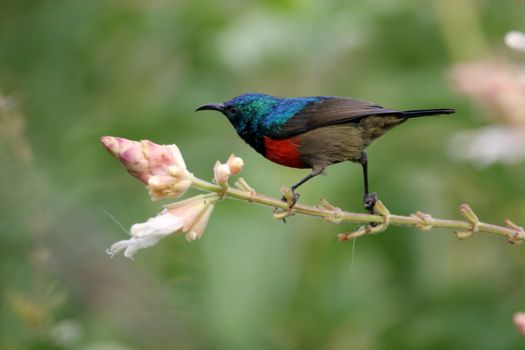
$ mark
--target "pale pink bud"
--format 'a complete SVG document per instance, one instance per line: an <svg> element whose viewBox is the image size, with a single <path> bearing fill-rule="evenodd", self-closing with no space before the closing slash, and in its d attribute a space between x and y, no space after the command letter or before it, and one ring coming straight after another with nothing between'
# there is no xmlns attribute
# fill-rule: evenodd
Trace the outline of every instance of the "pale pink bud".
<svg viewBox="0 0 525 350"><path fill-rule="evenodd" d="M513 321L519 332L524 338L525 336L525 313L523 312L517 312L519 313L515 313L513 317Z"/></svg>
<svg viewBox="0 0 525 350"><path fill-rule="evenodd" d="M221 164L218 160L215 164L214 169L214 179L215 183L220 184L226 184L231 174L230 167L226 164Z"/></svg>
<svg viewBox="0 0 525 350"><path fill-rule="evenodd" d="M231 174L231 175L235 175L241 171L242 171L244 164L243 159L232 154L229 158L227 162L227 164L229 167Z"/></svg>

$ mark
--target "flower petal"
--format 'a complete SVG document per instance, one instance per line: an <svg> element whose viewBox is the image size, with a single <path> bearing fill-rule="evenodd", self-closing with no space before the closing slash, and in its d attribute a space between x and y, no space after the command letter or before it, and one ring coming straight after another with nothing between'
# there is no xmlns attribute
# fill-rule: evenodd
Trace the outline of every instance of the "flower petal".
<svg viewBox="0 0 525 350"><path fill-rule="evenodd" d="M156 244L160 239L164 237L163 235L151 235L143 237L134 237L128 240L119 241L114 244L105 252L112 257L124 249L124 256L128 258L132 259L138 250L142 249L147 248Z"/></svg>
<svg viewBox="0 0 525 350"><path fill-rule="evenodd" d="M197 219L189 230L189 231L186 235L186 239L189 241L199 239L201 238L206 227L210 217L213 211L215 206L214 204L210 204L201 214Z"/></svg>
<svg viewBox="0 0 525 350"><path fill-rule="evenodd" d="M164 210L161 214L149 219L144 223L139 223L132 226L130 230L130 234L134 237L143 237L151 235L166 235L171 234L181 229L184 224L184 219L181 217L173 215L166 210Z"/></svg>
<svg viewBox="0 0 525 350"><path fill-rule="evenodd" d="M187 169L185 162L179 149L175 144L171 144L171 145L164 146L171 151L173 159L174 159L176 165L184 169Z"/></svg>
<svg viewBox="0 0 525 350"><path fill-rule="evenodd" d="M217 161L214 166L213 171L214 169L214 182L218 184L224 184L228 181L229 177L231 174L230 167L226 164L222 164L218 161Z"/></svg>
<svg viewBox="0 0 525 350"><path fill-rule="evenodd" d="M124 252L124 256L128 258L132 259L138 250L150 247L158 243L158 241L164 236L160 235L152 235L145 237L133 238L128 240L129 244Z"/></svg>
<svg viewBox="0 0 525 350"><path fill-rule="evenodd" d="M111 155L120 160L128 172L133 176L146 183L149 176L149 164L142 151L142 147L140 142L129 140L123 138L107 136L101 137L101 142Z"/></svg>
<svg viewBox="0 0 525 350"><path fill-rule="evenodd" d="M161 199L167 197L176 198L181 196L186 193L191 186L193 182L188 178L182 178L178 179L174 177L166 175L154 175L149 178L147 187L151 196L152 200L156 200Z"/></svg>
<svg viewBox="0 0 525 350"><path fill-rule="evenodd" d="M152 175L163 175L167 174L167 170L169 166L176 165L176 162L172 152L169 146L159 145L152 142L148 140L141 141L142 145L143 152L148 160L149 164L150 171Z"/></svg>
<svg viewBox="0 0 525 350"><path fill-rule="evenodd" d="M243 159L232 154L227 161L227 165L228 165L230 169L231 175L235 175L241 171L242 171L244 164Z"/></svg>
<svg viewBox="0 0 525 350"><path fill-rule="evenodd" d="M129 244L129 240L123 240L115 243L109 248L106 251L106 253L112 257L117 254L121 251L125 249L126 249Z"/></svg>

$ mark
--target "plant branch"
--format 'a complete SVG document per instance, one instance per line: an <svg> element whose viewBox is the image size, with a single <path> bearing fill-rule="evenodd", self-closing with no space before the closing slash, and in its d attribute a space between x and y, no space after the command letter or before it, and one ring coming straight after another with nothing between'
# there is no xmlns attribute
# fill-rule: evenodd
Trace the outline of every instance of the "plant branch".
<svg viewBox="0 0 525 350"><path fill-rule="evenodd" d="M193 177L192 186L203 191L219 193L224 199L226 197L256 203L275 208L273 215L275 219L284 219L289 216L298 214L322 218L329 222L335 223L348 222L365 224L354 232L339 234L339 240L346 240L369 234L379 233L385 230L390 226L409 226L424 231L434 228L440 228L453 230L459 239L468 239L478 232L483 232L506 237L509 243L519 243L525 239L525 232L522 227L517 226L509 220L505 220L505 227L481 222L468 204L461 204L459 211L465 220L454 220L434 218L430 215L419 211L409 216L395 215L390 213L381 201L377 202L374 210L374 214L356 213L345 211L333 206L323 199L315 206L297 204L290 209L289 204L281 200L257 193L253 190L242 177L235 184L235 188L227 185L219 185ZM286 198L289 193L289 189L284 187L280 190Z"/></svg>
<svg viewBox="0 0 525 350"><path fill-rule="evenodd" d="M280 187L284 200L271 197L257 193L243 178L239 178L232 188L227 181L242 170L245 164L242 159L232 154L224 164L217 160L213 168L213 182L209 182L196 177L188 171L181 153L176 145L159 145L148 140L136 141L110 136L103 136L101 141L105 148L122 163L128 172L145 184L152 200L182 197L191 186L210 194L195 196L185 200L166 205L163 211L145 222L133 225L130 230L131 238L114 243L107 251L112 256L123 250L125 257L131 258L140 249L155 245L159 240L167 235L179 232L185 233L188 240L195 240L202 236L217 201L226 197L272 207L274 219L283 220L290 216L298 214L321 218L329 222L337 224L344 222L364 224L354 232L338 234L339 240L349 240L363 235L380 233L390 226L409 226L424 231L434 228L452 229L459 239L468 239L478 232L489 233L506 237L509 243L519 243L525 240L525 230L506 219L505 227L481 222L478 217L467 204L462 204L458 210L464 219L460 220L438 219L419 211L409 216L391 214L381 201L377 201L373 209L373 214L348 212L334 206L324 199L314 206L301 204L295 204L293 191L287 187Z"/></svg>

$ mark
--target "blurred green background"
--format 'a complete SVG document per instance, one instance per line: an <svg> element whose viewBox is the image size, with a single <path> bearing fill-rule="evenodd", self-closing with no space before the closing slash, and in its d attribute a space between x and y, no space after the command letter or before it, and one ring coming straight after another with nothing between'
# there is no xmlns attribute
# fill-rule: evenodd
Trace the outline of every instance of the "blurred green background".
<svg viewBox="0 0 525 350"><path fill-rule="evenodd" d="M271 220L271 209L233 201L219 203L201 240L189 243L177 234L138 254L133 262L120 256L110 260L104 249L127 236L106 213L110 213L126 228L159 212L159 202L151 203L145 190L100 146L99 136L108 135L178 144L192 173L211 180L213 163L235 153L246 161L242 176L261 193L278 196L279 185L295 182L307 172L279 167L262 158L241 141L227 121L217 114L192 112L200 104L223 101L245 92L256 91L285 96L324 95L352 96L400 109L450 107L459 109L454 117L419 119L399 127L369 148L371 186L393 213L407 215L420 209L437 217L458 218L458 204L468 202L483 220L500 224L505 217L525 225L525 163L478 168L451 159L447 150L450 137L457 131L485 125L484 111L452 88L446 76L452 64L510 54L501 41L506 31L525 28L523 1L460 0L272 1L151 0L10 0L0 2L0 282L0 349L475 349L519 349L525 345L511 322L512 313L525 308L525 247L507 245L502 238L483 235L461 242L448 232L438 230L422 233L409 228L392 228L380 235L360 238L355 242L337 243L337 233L356 229L350 225L336 225L305 217L292 217L287 224ZM362 181L360 167L349 163L336 165L301 189L303 203L315 203L321 197L348 210L361 211Z"/></svg>

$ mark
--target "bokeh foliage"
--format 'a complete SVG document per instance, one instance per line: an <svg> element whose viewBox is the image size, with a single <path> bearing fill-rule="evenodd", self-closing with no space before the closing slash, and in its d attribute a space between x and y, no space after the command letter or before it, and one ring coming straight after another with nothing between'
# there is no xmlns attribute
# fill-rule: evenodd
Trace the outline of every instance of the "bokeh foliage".
<svg viewBox="0 0 525 350"><path fill-rule="evenodd" d="M343 244L336 242L336 233L353 229L308 218L291 218L288 224L272 221L268 209L231 201L220 202L202 240L190 243L174 236L139 254L135 261L107 258L105 248L125 235L106 211L127 227L154 214L160 206L149 201L143 187L125 173L97 142L103 134L178 144L192 173L210 179L213 162L235 152L247 163L243 176L260 192L278 195L278 185L294 183L305 172L272 165L238 139L225 119L211 113L193 114L199 104L222 101L249 90L281 95L342 95L376 101L393 108L455 107L459 112L452 118L420 119L403 125L369 148L372 187L393 213L408 213L421 210L440 217L455 217L460 202L468 202L485 221L500 222L506 217L525 225L525 165L478 168L451 160L447 152L448 138L456 131L486 123L479 108L451 89L445 76L451 64L505 53L501 39L508 30L524 28L524 5L521 1L459 0L284 1L138 0L5 0L0 3L0 86L2 93L0 120L0 349L513 349L524 345L511 323L512 312L525 309L525 247L507 245L493 237L479 236L464 242L437 230L422 234L409 229L391 228L386 233ZM342 163L302 188L302 201L315 203L321 196L348 210L361 210L361 174L358 166Z"/></svg>

